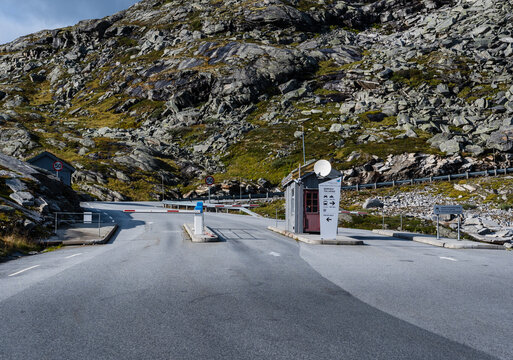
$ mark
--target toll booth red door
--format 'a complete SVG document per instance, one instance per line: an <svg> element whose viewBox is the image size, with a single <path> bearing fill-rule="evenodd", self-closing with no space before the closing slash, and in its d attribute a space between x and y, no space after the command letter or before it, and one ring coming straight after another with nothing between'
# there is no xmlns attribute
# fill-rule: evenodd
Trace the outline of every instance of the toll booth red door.
<svg viewBox="0 0 513 360"><path fill-rule="evenodd" d="M303 232L316 233L320 232L320 222L318 190L304 189L304 213L303 228Z"/></svg>

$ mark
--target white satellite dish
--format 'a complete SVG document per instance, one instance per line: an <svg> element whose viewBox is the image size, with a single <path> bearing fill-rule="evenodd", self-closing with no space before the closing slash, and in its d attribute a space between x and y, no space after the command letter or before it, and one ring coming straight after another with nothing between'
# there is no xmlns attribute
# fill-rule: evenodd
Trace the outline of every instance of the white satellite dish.
<svg viewBox="0 0 513 360"><path fill-rule="evenodd" d="M332 168L330 163L326 160L320 160L315 163L314 167L314 171L317 176L325 177L326 176L330 174Z"/></svg>

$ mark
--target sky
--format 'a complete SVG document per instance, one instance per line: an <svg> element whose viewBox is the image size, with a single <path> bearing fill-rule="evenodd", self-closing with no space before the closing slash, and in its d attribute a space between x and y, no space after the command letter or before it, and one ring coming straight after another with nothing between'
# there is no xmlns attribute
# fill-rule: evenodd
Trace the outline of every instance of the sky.
<svg viewBox="0 0 513 360"><path fill-rule="evenodd" d="M73 25L82 20L87 19L100 18L111 15L132 5L140 0L0 0L0 45L12 41L21 36L33 33L41 30L58 28Z"/></svg>

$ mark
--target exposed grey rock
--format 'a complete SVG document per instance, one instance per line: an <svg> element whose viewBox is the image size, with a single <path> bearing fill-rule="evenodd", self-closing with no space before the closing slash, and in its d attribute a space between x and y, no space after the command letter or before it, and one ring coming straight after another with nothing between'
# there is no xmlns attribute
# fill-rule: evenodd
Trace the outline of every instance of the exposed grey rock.
<svg viewBox="0 0 513 360"><path fill-rule="evenodd" d="M280 84L279 88L282 94L285 94L298 88L300 84L299 83L296 79L293 79L281 85Z"/></svg>
<svg viewBox="0 0 513 360"><path fill-rule="evenodd" d="M27 190L27 188L26 184L19 179L17 178L13 178L9 179L6 179L5 181L6 185L10 188L12 192L18 192Z"/></svg>
<svg viewBox="0 0 513 360"><path fill-rule="evenodd" d="M80 188L84 191L91 194L97 198L103 201L124 201L128 199L118 192L110 190L104 187L97 185L90 185L80 184Z"/></svg>
<svg viewBox="0 0 513 360"><path fill-rule="evenodd" d="M443 142L439 145L440 150L448 154L455 154L460 152L461 150L461 146L459 142L455 139L451 139Z"/></svg>
<svg viewBox="0 0 513 360"><path fill-rule="evenodd" d="M380 200L376 198L368 198L364 203L362 207L365 209L378 208L382 208L384 205L384 203Z"/></svg>
<svg viewBox="0 0 513 360"><path fill-rule="evenodd" d="M335 132L337 133L342 131L343 129L343 125L338 123L334 123L336 124L332 124L329 130L330 133Z"/></svg>
<svg viewBox="0 0 513 360"><path fill-rule="evenodd" d="M24 191L21 191L10 194L9 197L12 199L17 203L22 206L30 206L34 205L34 197L31 193Z"/></svg>
<svg viewBox="0 0 513 360"><path fill-rule="evenodd" d="M436 89L436 91L440 94L444 96L446 96L450 95L450 91L448 85L446 84L439 84Z"/></svg>
<svg viewBox="0 0 513 360"><path fill-rule="evenodd" d="M506 130L497 131L492 133L486 143L487 146L491 148L506 152L510 152L513 147L513 129L504 129Z"/></svg>

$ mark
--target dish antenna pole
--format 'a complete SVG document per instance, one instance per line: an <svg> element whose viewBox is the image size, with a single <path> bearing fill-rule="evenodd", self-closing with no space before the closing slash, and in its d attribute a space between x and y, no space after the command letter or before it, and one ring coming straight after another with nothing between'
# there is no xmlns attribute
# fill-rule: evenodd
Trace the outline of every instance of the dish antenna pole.
<svg viewBox="0 0 513 360"><path fill-rule="evenodd" d="M307 164L306 163L305 146L304 131L304 127L302 124L301 128L302 126L302 139L303 155L303 165Z"/></svg>

